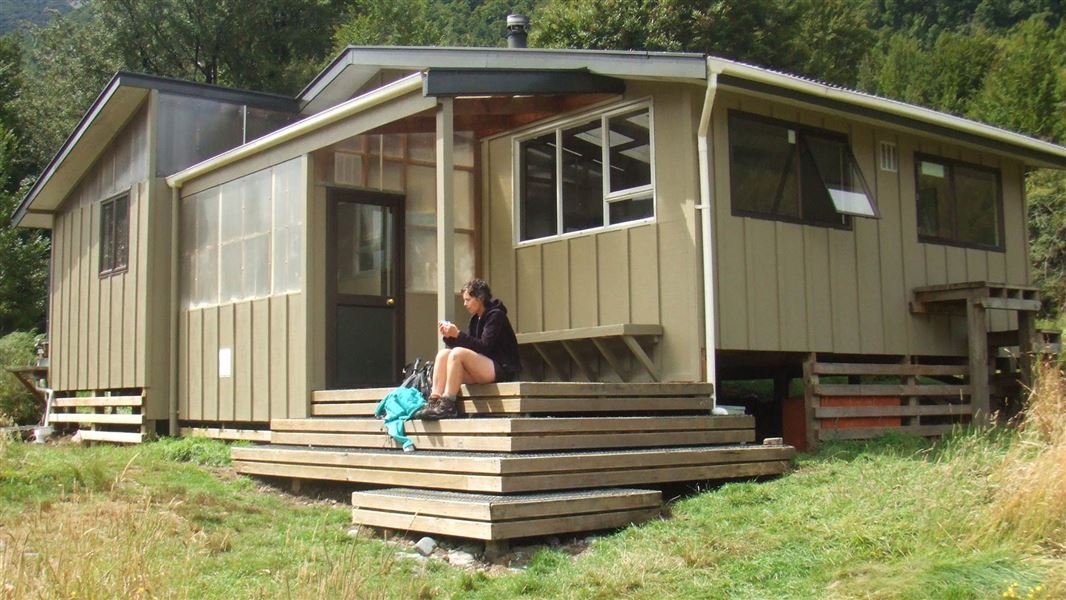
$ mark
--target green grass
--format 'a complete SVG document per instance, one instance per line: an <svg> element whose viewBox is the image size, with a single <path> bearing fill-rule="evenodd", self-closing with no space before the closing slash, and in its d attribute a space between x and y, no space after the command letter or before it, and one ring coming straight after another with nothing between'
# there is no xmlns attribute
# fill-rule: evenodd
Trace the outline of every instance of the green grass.
<svg viewBox="0 0 1066 600"><path fill-rule="evenodd" d="M393 560L397 549L372 536L348 537L349 510L342 506L320 503L308 506L228 470L226 445L202 440L164 440L131 448L61 446L52 448L7 442L0 450L0 538L6 542L0 580L18 584L16 597L149 597L240 598L249 597L674 598L998 598L1013 585L1020 596L1042 584L1035 597L1050 597L1044 589L1063 589L1063 545L1025 543L1008 535L982 535L989 505L996 493L994 474L1016 440L1012 435L966 434L934 446L915 438L895 437L868 444L838 442L799 459L792 474L767 482L728 484L671 504L669 518L600 537L578 558L556 548L537 551L524 573L494 576L454 569L435 561L428 564ZM28 550L42 555L31 560L18 558Z"/></svg>

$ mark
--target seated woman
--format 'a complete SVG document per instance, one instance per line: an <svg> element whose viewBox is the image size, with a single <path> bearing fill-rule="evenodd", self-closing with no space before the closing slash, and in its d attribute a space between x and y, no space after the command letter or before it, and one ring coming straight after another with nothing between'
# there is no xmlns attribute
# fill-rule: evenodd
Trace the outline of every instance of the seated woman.
<svg viewBox="0 0 1066 600"><path fill-rule="evenodd" d="M513 381L521 368L516 337L507 315L507 309L498 299L494 299L486 282L480 279L473 279L462 287L463 306L472 315L467 333L462 332L452 323L442 322L437 325L446 347L438 352L434 366L432 391L427 408L419 415L423 419L453 418L457 412L457 394L462 383L485 383Z"/></svg>

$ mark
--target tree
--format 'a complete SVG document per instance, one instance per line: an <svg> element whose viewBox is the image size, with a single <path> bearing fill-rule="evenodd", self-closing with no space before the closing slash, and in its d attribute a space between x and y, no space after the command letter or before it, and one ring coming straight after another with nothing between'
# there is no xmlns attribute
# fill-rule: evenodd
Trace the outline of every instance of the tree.
<svg viewBox="0 0 1066 600"><path fill-rule="evenodd" d="M350 7L345 18L337 28L334 34L334 49L339 51L348 45L364 45L429 46L440 45L443 40L442 33L432 22L430 7L427 0L362 0Z"/></svg>
<svg viewBox="0 0 1066 600"><path fill-rule="evenodd" d="M1052 29L1041 17L1034 17L1017 26L998 45L998 55L973 102L970 113L974 118L1012 130L1050 139L1066 135L1066 105L1063 92L1066 88L1066 23Z"/></svg>
<svg viewBox="0 0 1066 600"><path fill-rule="evenodd" d="M137 71L241 88L292 94L298 91L330 50L330 37L323 32L333 31L335 16L343 3L338 0L205 0L194 2L183 0L98 0L94 5L101 23L108 31L118 59L127 67Z"/></svg>
<svg viewBox="0 0 1066 600"><path fill-rule="evenodd" d="M983 29L941 33L927 50L918 39L906 34L897 33L889 36L868 56L860 72L859 87L878 94L956 114L966 114L974 96L980 90L997 51L995 39Z"/></svg>

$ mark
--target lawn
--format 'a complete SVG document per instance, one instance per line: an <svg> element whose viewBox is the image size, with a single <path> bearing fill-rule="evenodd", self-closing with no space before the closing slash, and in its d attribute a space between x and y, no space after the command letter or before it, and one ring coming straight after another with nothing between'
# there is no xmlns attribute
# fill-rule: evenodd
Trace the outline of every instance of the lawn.
<svg viewBox="0 0 1066 600"><path fill-rule="evenodd" d="M0 564L1 598L100 598L123 597L200 598L510 598L1057 598L1066 597L1066 409L1061 379L1044 407L1021 430L962 433L936 444L910 437L889 437L870 443L836 443L799 458L792 473L771 481L730 483L670 503L667 518L601 536L576 558L561 549L544 548L521 573L504 573L457 569L435 560L424 563L395 557L402 549L371 532L348 535L349 512L342 503L308 501L231 472L226 445L208 440L165 440L129 448L32 445L6 440L0 448Z"/></svg>

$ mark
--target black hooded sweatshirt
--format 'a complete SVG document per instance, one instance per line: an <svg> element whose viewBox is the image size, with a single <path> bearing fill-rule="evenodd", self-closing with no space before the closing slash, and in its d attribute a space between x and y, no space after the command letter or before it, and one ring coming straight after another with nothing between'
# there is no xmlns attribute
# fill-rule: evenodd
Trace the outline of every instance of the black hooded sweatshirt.
<svg viewBox="0 0 1066 600"><path fill-rule="evenodd" d="M442 340L449 348L464 347L490 358L511 374L516 375L521 369L517 340L511 324L507 316L507 309L499 299L492 299L485 306L484 314L480 319L476 314L471 317L467 334L461 331L457 337L451 338L446 337Z"/></svg>

